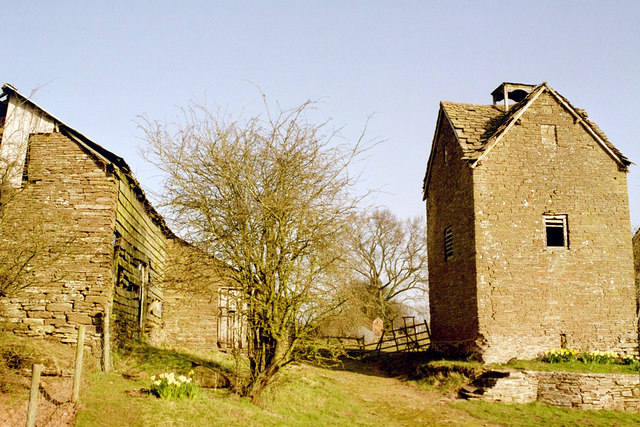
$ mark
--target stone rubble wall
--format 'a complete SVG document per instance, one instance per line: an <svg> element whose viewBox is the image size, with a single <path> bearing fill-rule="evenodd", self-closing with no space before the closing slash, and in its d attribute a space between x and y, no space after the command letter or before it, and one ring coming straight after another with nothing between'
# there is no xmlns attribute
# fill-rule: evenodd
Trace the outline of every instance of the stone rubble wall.
<svg viewBox="0 0 640 427"><path fill-rule="evenodd" d="M466 355L473 352L478 331L478 312L476 296L476 286L473 190L472 172L467 161L461 159L463 153L455 138L448 121L443 116L439 121L438 139L434 141L431 163L431 181L428 185L427 212L428 223L427 232L429 275L429 287L430 321L432 345L436 350L452 355ZM444 255L444 231L445 227L451 227L453 236L453 256L445 262Z"/></svg>
<svg viewBox="0 0 640 427"><path fill-rule="evenodd" d="M536 401L553 406L580 409L598 409L634 411L640 410L640 380L637 375L623 374L583 373L528 371L510 371L508 376L498 379L493 387L487 389L478 399L496 402L513 403L530 403Z"/></svg>
<svg viewBox="0 0 640 427"><path fill-rule="evenodd" d="M102 320L111 297L112 281L112 251L113 223L116 195L113 177L106 173L104 166L89 153L60 133L32 134L29 145L29 155L23 188L16 193L11 214L19 213L21 220L11 225L30 234L39 233L39 238L56 243L52 258L57 260L36 271L36 281L19 296L0 299L3 318L19 326L23 334L30 336L52 336L65 343L72 343L77 341L77 325L86 325L86 342L95 348L99 343L102 330Z"/></svg>
<svg viewBox="0 0 640 427"><path fill-rule="evenodd" d="M595 140L551 94L543 93L503 138L498 142L474 170L478 263L478 298L480 333L488 340L482 354L485 362L505 362L511 358L532 359L549 348L560 348L565 336L567 347L585 351L604 349L617 352L637 354L636 305L626 174ZM567 215L568 248L546 248L543 217L545 213ZM543 127L555 126L554 139L544 140Z"/></svg>
<svg viewBox="0 0 640 427"><path fill-rule="evenodd" d="M216 275L212 257L197 248L189 245L179 239L168 239L167 244L167 267L165 272L164 289L163 324L160 341L165 344L172 346L207 351L218 349L218 319L219 315L218 304L218 292L221 279Z"/></svg>

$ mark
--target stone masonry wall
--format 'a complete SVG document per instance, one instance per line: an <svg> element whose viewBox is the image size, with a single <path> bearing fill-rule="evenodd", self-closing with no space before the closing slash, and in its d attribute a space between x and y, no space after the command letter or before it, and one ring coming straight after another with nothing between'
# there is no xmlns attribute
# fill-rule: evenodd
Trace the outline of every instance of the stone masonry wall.
<svg viewBox="0 0 640 427"><path fill-rule="evenodd" d="M626 174L569 113L549 93L543 93L502 140L498 142L474 170L479 331L486 341L483 357L486 362L505 361L511 358L534 358L550 347L560 347L566 338L566 346L580 350L608 350L631 353L638 352L635 322L636 306ZM568 248L546 248L543 214L567 214Z"/></svg>
<svg viewBox="0 0 640 427"><path fill-rule="evenodd" d="M212 272L212 260L201 251L168 237L169 232L152 219L140 190L130 177L101 163L95 156L61 133L31 135L23 188L18 190L11 206L16 221L2 223L30 239L55 242L50 260L37 268L35 282L18 295L0 299L0 316L14 324L24 334L31 336L52 336L63 342L75 342L79 323L87 326L87 342L97 350L100 344L105 313L110 313L111 337L115 340L144 338L153 343L165 343L206 350L217 349L217 293L219 281ZM173 249L169 267L166 260L168 246ZM1 231L3 238L10 238L7 230ZM168 288L167 296L162 294L165 284ZM168 275L165 283L165 269Z"/></svg>
<svg viewBox="0 0 640 427"><path fill-rule="evenodd" d="M465 160L461 160L462 153L446 118L441 115L438 139L434 144L431 167L431 179L427 186L427 231L429 274L429 295L432 341L434 349L447 352L451 354L472 352L477 336L477 317L474 233L473 187L471 170ZM444 251L444 229L451 226L453 246L453 256L445 262Z"/></svg>
<svg viewBox="0 0 640 427"><path fill-rule="evenodd" d="M637 411L640 409L640 383L637 375L557 372L523 371L510 371L503 378L499 378L493 386L485 389L483 394L478 398L488 401L510 403L530 403L536 401L553 406L580 409L599 409Z"/></svg>
<svg viewBox="0 0 640 427"><path fill-rule="evenodd" d="M212 258L202 251L178 239L168 239L167 244L167 268L165 273L162 338L162 342L175 347L195 349L207 351L218 349L217 323L219 314L218 307L218 289L220 280L215 273Z"/></svg>
<svg viewBox="0 0 640 427"><path fill-rule="evenodd" d="M102 325L102 319L111 296L112 280L111 266L112 254L113 223L116 195L113 177L106 173L104 165L96 161L94 157L61 133L33 134L30 139L29 155L23 188L19 190L12 208L19 212L22 220L12 225L29 233L40 232L39 238L57 242L51 258L57 260L36 271L36 282L16 297L2 299L4 318L24 328L23 333L32 336L53 336L64 342L75 342L77 335L77 325L87 325L87 342L95 348L98 344Z"/></svg>
<svg viewBox="0 0 640 427"><path fill-rule="evenodd" d="M640 288L640 229L634 233L632 240L633 253L634 265L634 275L636 287L636 293Z"/></svg>

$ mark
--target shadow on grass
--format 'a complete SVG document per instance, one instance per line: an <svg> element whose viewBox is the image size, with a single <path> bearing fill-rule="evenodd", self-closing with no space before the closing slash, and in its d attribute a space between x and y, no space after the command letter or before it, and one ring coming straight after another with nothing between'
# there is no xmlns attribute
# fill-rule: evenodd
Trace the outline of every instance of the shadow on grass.
<svg viewBox="0 0 640 427"><path fill-rule="evenodd" d="M124 357L135 358L139 369L146 371L162 369L169 370L188 371L197 367L202 367L215 370L222 373L231 374L232 370L228 363L224 363L196 355L175 350L159 348L143 344L130 344L119 349L120 354Z"/></svg>
<svg viewBox="0 0 640 427"><path fill-rule="evenodd" d="M443 370L456 370L468 375L476 375L481 368L479 363L460 361L443 361L441 355L428 351L420 352L403 352L383 353L366 357L360 357L356 354L340 357L334 364L320 363L313 363L332 370L348 371L366 375L385 377L395 377L400 379L411 380L425 376L425 367L429 367L429 372L434 366L447 365Z"/></svg>

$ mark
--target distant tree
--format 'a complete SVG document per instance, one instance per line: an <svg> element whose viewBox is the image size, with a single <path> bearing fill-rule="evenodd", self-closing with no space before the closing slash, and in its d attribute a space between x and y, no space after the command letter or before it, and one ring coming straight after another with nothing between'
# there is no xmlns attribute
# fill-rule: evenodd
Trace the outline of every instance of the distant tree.
<svg viewBox="0 0 640 427"><path fill-rule="evenodd" d="M184 238L217 258L220 276L240 290L248 332L248 352L250 378L240 391L254 400L273 379L280 369L296 358L296 346L312 332L320 319L340 304L331 290L337 286L336 269L344 254L344 239L358 202L349 194L355 179L346 172L360 151L360 140L353 146L336 144L336 132L325 133L327 127L309 123L304 117L311 106L309 102L291 110L279 110L274 116L265 101L266 118L256 117L245 120L233 120L215 115L201 107L188 108L180 122L169 124L146 120L142 124L147 142L146 157L167 175L161 199L167 215Z"/></svg>
<svg viewBox="0 0 640 427"><path fill-rule="evenodd" d="M353 295L359 299L365 312L371 317L381 316L386 326L390 326L403 309L402 305L411 299L425 300L427 296L428 277L427 264L426 231L425 221L421 218L399 220L389 209L378 209L355 223L351 233L352 255L352 268L359 280L353 283Z"/></svg>

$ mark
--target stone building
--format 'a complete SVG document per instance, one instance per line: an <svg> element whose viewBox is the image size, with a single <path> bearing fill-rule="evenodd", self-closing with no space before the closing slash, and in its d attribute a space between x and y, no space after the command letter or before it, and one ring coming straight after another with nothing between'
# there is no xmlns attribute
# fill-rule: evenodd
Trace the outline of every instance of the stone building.
<svg viewBox="0 0 640 427"><path fill-rule="evenodd" d="M431 324L433 347L452 355L474 356L488 362L535 358L550 347L566 347L586 350L609 350L637 353L636 306L626 175L630 163L587 116L545 83L534 85L503 83L493 93L493 106L441 102L423 187L427 210Z"/></svg>
<svg viewBox="0 0 640 427"><path fill-rule="evenodd" d="M42 242L52 242L47 250L48 261L33 271L33 283L18 294L0 297L0 315L29 336L56 336L63 342L75 342L77 325L86 325L88 342L99 350L106 335L115 340L143 337L153 343L167 343L209 349L218 347L217 324L217 290L219 283L212 271L212 261L195 248L184 243L174 235L151 204L125 161L63 123L22 95L10 85L4 85L0 103L1 134L0 145L0 168L4 197L11 189L12 201L3 207L15 218L11 223L1 222L0 238L9 241L13 229L25 236L39 235ZM183 261L197 254L200 261L197 278L191 265ZM178 285L185 282L192 284L189 295Z"/></svg>

